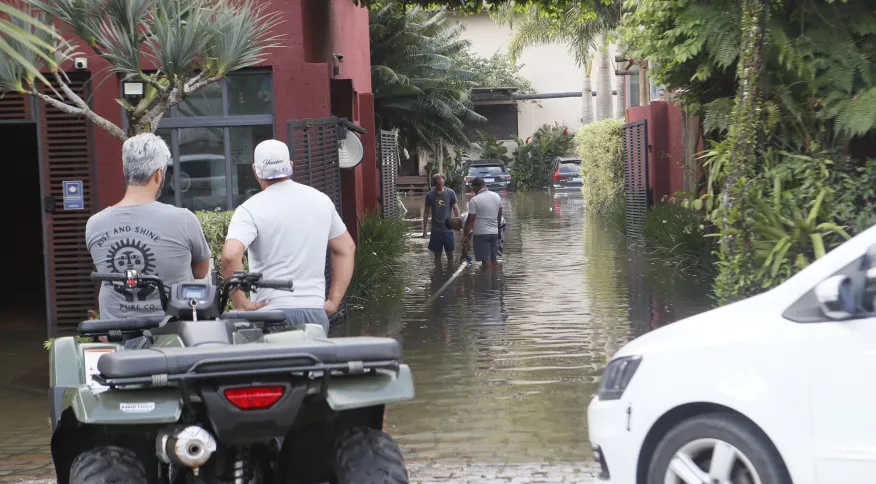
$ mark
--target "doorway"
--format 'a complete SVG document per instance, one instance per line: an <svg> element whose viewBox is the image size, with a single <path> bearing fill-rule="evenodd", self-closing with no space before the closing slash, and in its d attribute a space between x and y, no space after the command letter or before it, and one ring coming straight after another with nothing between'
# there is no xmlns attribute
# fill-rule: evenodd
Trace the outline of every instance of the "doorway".
<svg viewBox="0 0 876 484"><path fill-rule="evenodd" d="M0 331L46 331L45 263L43 241L43 230L37 126L34 122L17 124L0 124L0 139L4 140L4 165L7 184L7 231L2 239L2 253L6 260L3 269L4 276L0 282L5 297L0 298Z"/></svg>

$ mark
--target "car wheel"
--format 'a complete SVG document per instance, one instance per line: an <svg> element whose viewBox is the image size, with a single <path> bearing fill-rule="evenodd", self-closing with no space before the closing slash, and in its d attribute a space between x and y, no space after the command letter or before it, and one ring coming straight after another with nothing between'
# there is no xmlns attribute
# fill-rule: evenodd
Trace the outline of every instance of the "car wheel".
<svg viewBox="0 0 876 484"><path fill-rule="evenodd" d="M744 419L732 415L715 413L694 417L679 424L667 433L657 446L650 463L647 484L790 484L790 479L781 458L767 439L758 429Z"/></svg>

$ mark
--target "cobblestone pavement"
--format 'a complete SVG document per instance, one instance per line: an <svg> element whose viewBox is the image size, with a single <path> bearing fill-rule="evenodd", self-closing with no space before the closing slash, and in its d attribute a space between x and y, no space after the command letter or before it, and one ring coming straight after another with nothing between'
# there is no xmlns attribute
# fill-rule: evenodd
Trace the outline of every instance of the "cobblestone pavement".
<svg viewBox="0 0 876 484"><path fill-rule="evenodd" d="M430 462L426 463L412 463L408 465L411 484L435 484L439 483L480 484L510 484L525 483L529 484L566 483L586 484L595 483L598 471L588 464L556 464L540 463L518 464L455 464L443 462Z"/></svg>

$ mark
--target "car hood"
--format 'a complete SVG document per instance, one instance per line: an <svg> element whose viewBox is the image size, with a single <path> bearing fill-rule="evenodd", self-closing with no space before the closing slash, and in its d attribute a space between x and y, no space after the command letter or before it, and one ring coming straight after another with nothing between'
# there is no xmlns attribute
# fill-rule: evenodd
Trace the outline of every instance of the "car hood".
<svg viewBox="0 0 876 484"><path fill-rule="evenodd" d="M725 346L750 341L764 341L777 335L779 329L772 323L785 307L776 303L775 297L769 292L754 297L696 315L662 327L637 338L621 348L615 356L638 355L657 352L677 352L695 348L702 350L711 346Z"/></svg>

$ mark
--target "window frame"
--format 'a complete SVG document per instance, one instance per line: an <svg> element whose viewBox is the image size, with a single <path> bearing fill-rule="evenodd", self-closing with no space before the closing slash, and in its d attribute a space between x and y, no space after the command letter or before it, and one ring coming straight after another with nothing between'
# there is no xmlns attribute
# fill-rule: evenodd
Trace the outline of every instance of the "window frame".
<svg viewBox="0 0 876 484"><path fill-rule="evenodd" d="M179 167L179 130L187 128L223 128L226 188L226 206L223 210L234 210L233 182L232 169L234 169L231 154L231 128L237 127L260 126L271 125L272 137L276 140L277 133L275 111L275 92L273 74L271 68L255 68L236 71L230 73L231 78L242 74L268 74L270 79L271 99L271 113L259 115L229 115L229 95L228 76L224 77L218 81L222 91L222 116L186 117L177 117L178 105L173 105L169 112L170 116L165 115L159 123L158 130L170 130L171 138L171 155L175 166ZM182 193L177 189L174 194L174 205L182 208ZM173 182L175 186L180 187L180 170L176 168L173 172ZM122 128L127 131L129 124L125 109L121 107L123 123ZM120 78L119 87L119 96L123 99L121 90L122 84Z"/></svg>

